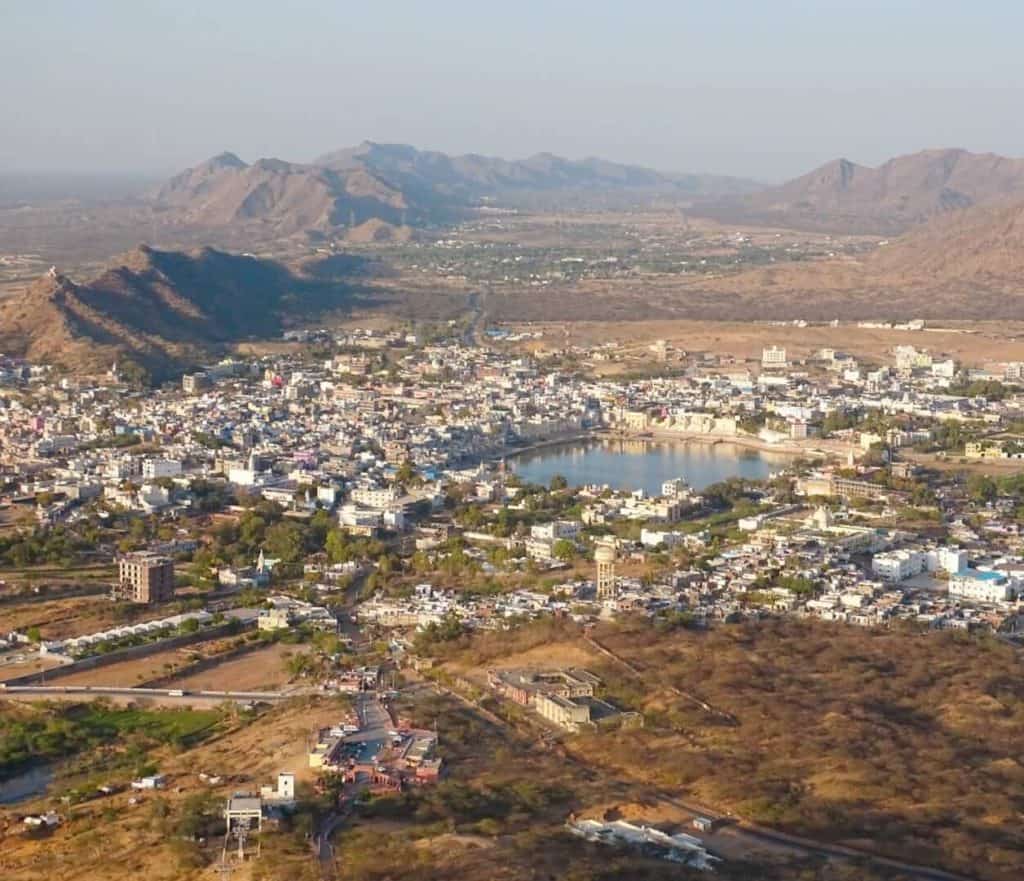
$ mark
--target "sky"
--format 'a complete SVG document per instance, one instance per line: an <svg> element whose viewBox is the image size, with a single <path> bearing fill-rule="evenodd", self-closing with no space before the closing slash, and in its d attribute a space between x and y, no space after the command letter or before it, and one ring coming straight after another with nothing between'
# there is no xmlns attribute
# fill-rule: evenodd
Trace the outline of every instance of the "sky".
<svg viewBox="0 0 1024 881"><path fill-rule="evenodd" d="M592 0L474 0L276 0L0 0L0 170L168 174L230 149L249 161L268 155L299 162L368 139L454 153L475 152L518 159L544 150L575 158L595 155L670 171L722 173L777 182L841 156L870 165L922 148L954 147L1024 156L1024 51L1024 3L1016 0Z"/></svg>

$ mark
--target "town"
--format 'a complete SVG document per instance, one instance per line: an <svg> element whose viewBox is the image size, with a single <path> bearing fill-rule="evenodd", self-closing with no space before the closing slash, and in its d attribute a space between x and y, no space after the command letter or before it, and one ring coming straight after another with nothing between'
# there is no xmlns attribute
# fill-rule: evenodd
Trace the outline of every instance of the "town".
<svg viewBox="0 0 1024 881"><path fill-rule="evenodd" d="M596 661L648 676L601 640L601 628L643 619L663 635L790 619L828 622L851 628L986 634L1013 645L1024 625L1024 483L1013 463L1024 452L1024 364L965 365L923 346L924 322L909 322L884 363L871 363L832 348L797 354L777 343L752 361L655 342L638 361L633 346L537 348L538 334L488 327L483 345L465 325L288 333L281 353L220 361L156 391L139 391L115 366L91 383L7 358L0 387L4 608L27 610L0 633L0 696L10 701L112 702L114 706L223 707L261 719L313 700L306 729L277 760L275 784L218 769L204 771L200 782L157 768L113 788L138 802L174 787L224 795L220 808L205 807L201 827L221 844L216 857L222 867L268 859L267 834L293 825L308 796L326 800L308 835L323 866L339 859L331 835L383 798L416 799L473 760L446 745L445 719L423 709L445 699L549 748L578 738L628 736L654 718ZM648 826L647 816L594 810L564 815L569 835L718 873L748 853L718 831L723 815L704 809L681 814L673 832ZM680 446L711 451L736 471L713 481L701 473L656 473L640 484L556 475L531 481L530 465L568 449L578 459L595 450L625 460ZM452 666L458 651L489 635L527 633L546 622L578 635L594 658L490 654L486 667ZM64 819L60 806L24 816L26 835L56 834ZM671 693L732 725L736 716L673 684ZM255 674L258 658L274 658L278 671ZM55 612L48 622L31 612L40 602ZM760 476L741 476L747 460L759 462ZM625 361L621 377L605 368Z"/></svg>

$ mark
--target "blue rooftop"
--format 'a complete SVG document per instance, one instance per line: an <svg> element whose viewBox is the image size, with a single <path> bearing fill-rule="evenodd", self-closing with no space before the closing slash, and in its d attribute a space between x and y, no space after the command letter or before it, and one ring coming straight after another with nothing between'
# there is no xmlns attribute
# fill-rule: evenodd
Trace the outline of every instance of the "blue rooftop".
<svg viewBox="0 0 1024 881"><path fill-rule="evenodd" d="M960 575L971 577L977 580L986 581L998 581L1005 580L1006 576L1002 573L993 571L963 570Z"/></svg>

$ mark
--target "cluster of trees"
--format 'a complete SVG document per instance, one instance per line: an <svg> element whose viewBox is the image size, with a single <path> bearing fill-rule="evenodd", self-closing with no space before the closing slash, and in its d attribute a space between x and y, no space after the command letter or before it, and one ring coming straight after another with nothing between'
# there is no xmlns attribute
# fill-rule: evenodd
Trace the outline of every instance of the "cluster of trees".
<svg viewBox="0 0 1024 881"><path fill-rule="evenodd" d="M969 397L981 397L991 401L997 401L1002 400L1015 391L998 380L976 380L972 381L962 380L948 386L948 394Z"/></svg>
<svg viewBox="0 0 1024 881"><path fill-rule="evenodd" d="M87 523L75 528L59 525L49 529L36 528L29 532L11 533L0 537L0 559L6 565L21 568L40 564L71 565L80 552L91 549L101 540L102 531Z"/></svg>
<svg viewBox="0 0 1024 881"><path fill-rule="evenodd" d="M360 811L368 816L394 818L413 816L423 823L442 823L454 829L470 826L478 833L496 835L506 831L505 821L516 816L538 814L569 801L571 794L563 788L530 779L485 786L450 780L433 787L424 787L396 796L387 796L369 800Z"/></svg>
<svg viewBox="0 0 1024 881"><path fill-rule="evenodd" d="M140 743L190 745L208 735L221 717L216 711L115 709L99 701L88 705L55 705L38 712L23 714L12 709L0 714L0 779L14 774L30 763L66 757L132 736Z"/></svg>
<svg viewBox="0 0 1024 881"><path fill-rule="evenodd" d="M197 580L208 581L212 567L218 564L251 565L262 549L267 557L281 561L283 566L279 571L286 576L299 576L299 565L306 555L324 552L331 563L339 563L353 560L378 558L385 553L385 546L377 540L355 537L336 527L330 514L323 510L316 511L308 520L300 521L285 518L281 507L274 502L260 501L245 511L237 522L226 521L213 528L211 544L196 551L192 560L193 575Z"/></svg>
<svg viewBox="0 0 1024 881"><path fill-rule="evenodd" d="M449 611L440 622L432 622L417 633L414 644L415 650L418 654L429 655L435 654L443 644L450 643L460 640L469 633L465 626L454 611Z"/></svg>
<svg viewBox="0 0 1024 881"><path fill-rule="evenodd" d="M966 490L970 499L978 504L987 504L1001 498L1010 500L1014 507L1014 517L1017 521L1024 522L1024 474L1018 474L995 478L979 473L973 473L967 478Z"/></svg>

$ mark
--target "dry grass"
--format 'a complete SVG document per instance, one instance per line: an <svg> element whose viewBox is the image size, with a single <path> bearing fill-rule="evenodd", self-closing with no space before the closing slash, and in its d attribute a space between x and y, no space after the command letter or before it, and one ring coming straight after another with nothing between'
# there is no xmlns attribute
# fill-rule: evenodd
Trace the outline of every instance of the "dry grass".
<svg viewBox="0 0 1024 881"><path fill-rule="evenodd" d="M176 686L192 690L272 690L288 682L288 675L285 669L285 659L302 648L280 644L272 644L223 663L213 668L196 674L183 676L174 680Z"/></svg>

